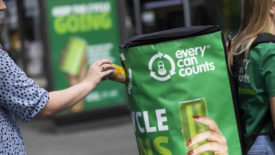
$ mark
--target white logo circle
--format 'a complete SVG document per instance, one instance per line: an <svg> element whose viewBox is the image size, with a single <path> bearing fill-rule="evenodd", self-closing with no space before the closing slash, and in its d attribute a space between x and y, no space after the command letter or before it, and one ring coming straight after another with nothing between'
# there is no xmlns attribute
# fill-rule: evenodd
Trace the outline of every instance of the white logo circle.
<svg viewBox="0 0 275 155"><path fill-rule="evenodd" d="M148 65L150 72L150 76L156 80L161 81L165 81L169 80L172 76L176 74L175 69L175 65L174 61L169 55L161 53L162 52L159 52L153 56L152 57L149 62L149 65ZM153 67L152 67L155 60L160 59L161 59L163 58L167 59L170 63L171 65L171 69L167 75L167 70L165 68L164 62L162 61L158 61L158 75L153 71ZM159 75L161 76L158 76ZM167 76L164 76L165 75Z"/></svg>

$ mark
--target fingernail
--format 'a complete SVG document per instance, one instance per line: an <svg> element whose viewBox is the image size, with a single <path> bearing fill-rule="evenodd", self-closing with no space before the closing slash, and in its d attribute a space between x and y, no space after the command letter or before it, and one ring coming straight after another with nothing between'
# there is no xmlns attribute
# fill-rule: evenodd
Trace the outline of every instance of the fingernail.
<svg viewBox="0 0 275 155"><path fill-rule="evenodd" d="M187 148L192 142L191 139L190 141L189 139L186 144Z"/></svg>
<svg viewBox="0 0 275 155"><path fill-rule="evenodd" d="M199 119L201 117L199 116L193 116L193 119Z"/></svg>
<svg viewBox="0 0 275 155"><path fill-rule="evenodd" d="M187 155L193 155L193 150L190 150Z"/></svg>

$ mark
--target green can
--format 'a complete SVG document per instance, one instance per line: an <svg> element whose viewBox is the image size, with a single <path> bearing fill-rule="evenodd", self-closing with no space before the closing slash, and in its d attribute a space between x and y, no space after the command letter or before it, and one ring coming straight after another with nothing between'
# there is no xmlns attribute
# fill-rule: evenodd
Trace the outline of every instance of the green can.
<svg viewBox="0 0 275 155"><path fill-rule="evenodd" d="M191 121L190 116L195 115L208 116L215 119L222 133L227 140L229 154L236 155L241 155L241 148L238 133L238 127L235 112L230 78L226 61L225 48L223 40L223 34L218 26L197 26L186 28L180 28L138 36L131 39L120 46L121 58L127 74L127 89L132 120L140 155L185 155L189 150L185 145L187 140L198 133L208 129L206 126L199 125ZM212 154L212 152L207 152L204 154Z"/></svg>
<svg viewBox="0 0 275 155"><path fill-rule="evenodd" d="M180 114L182 131L185 143L186 144L188 140L189 140L194 136L201 132L208 130L208 127L205 125L197 123L193 120L193 116L208 116L208 112L206 99L204 98L200 98L196 99L182 102L180 102L179 107L179 112ZM187 147L186 150L188 151L206 143L206 141L202 142L198 145L194 145L193 147ZM201 155L211 155L214 153L209 152L206 152Z"/></svg>

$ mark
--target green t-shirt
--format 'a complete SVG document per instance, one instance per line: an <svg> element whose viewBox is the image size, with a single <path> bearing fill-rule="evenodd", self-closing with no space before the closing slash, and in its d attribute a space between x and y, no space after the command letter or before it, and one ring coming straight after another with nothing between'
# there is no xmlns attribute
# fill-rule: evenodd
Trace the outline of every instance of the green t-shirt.
<svg viewBox="0 0 275 155"><path fill-rule="evenodd" d="M275 43L261 43L256 46L250 50L248 58L243 60L238 69L239 93L239 99L240 107L242 114L242 125L244 128L244 136L250 136L256 134L257 132L260 134L264 134L268 133L271 128L271 120L267 123L263 124L268 115L270 116L270 112L269 97L275 96ZM258 131L261 126L262 128L259 133Z"/></svg>

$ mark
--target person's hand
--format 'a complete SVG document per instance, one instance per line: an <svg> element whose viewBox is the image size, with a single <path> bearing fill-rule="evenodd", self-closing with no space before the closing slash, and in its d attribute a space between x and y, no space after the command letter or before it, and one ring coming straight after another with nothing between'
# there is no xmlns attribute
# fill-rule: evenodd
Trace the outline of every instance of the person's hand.
<svg viewBox="0 0 275 155"><path fill-rule="evenodd" d="M228 149L226 140L224 136L223 136L216 123L215 120L212 119L207 117L193 116L193 119L198 123L200 123L208 126L209 130L207 130L198 134L188 141L186 145L188 147L198 144L203 141L207 141L207 143L197 147L193 149L188 152L188 155L198 155L204 152L209 151L214 152L215 155L228 155Z"/></svg>
<svg viewBox="0 0 275 155"><path fill-rule="evenodd" d="M107 76L114 72L114 68L111 61L107 60L99 60L97 61L89 67L87 74L83 81L87 82L88 83L92 85L90 86L96 87L101 81L103 79Z"/></svg>

